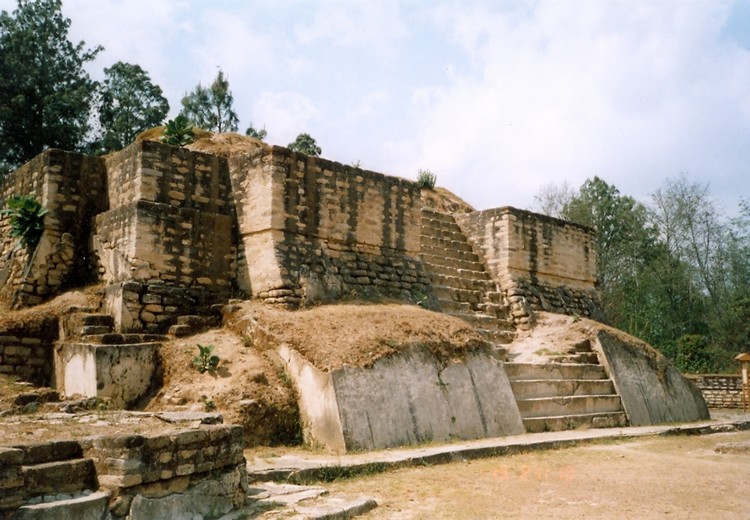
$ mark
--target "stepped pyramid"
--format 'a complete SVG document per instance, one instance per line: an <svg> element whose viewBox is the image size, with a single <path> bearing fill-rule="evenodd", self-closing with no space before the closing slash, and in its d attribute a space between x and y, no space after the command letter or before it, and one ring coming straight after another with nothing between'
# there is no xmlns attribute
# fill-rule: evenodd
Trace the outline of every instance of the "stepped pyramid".
<svg viewBox="0 0 750 520"><path fill-rule="evenodd" d="M425 271L430 279L432 292L437 301L438 308L445 313L458 317L472 324L496 349L501 359L505 359L505 350L502 346L513 340L515 336L514 328L509 319L508 309L502 302L502 296L486 271L479 257L473 252L472 247L451 215L429 208L422 208L420 244L421 248L421 257Z"/></svg>
<svg viewBox="0 0 750 520"><path fill-rule="evenodd" d="M628 421L613 382L588 342L583 342L574 347L572 352L548 357L541 363L520 363L506 362L505 367L527 432L553 431L583 427L610 427L627 425ZM510 310L503 302L502 295L467 238L451 214L426 207L422 209L420 243L423 266L432 283L432 291L440 310L467 321L494 346L500 360L507 361L509 354L506 349L516 336L510 317Z"/></svg>

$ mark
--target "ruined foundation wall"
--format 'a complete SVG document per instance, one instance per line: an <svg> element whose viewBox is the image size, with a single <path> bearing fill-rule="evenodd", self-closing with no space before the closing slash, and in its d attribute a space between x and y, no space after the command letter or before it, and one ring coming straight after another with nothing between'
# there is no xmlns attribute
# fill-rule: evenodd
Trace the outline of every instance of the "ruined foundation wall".
<svg viewBox="0 0 750 520"><path fill-rule="evenodd" d="M108 188L111 209L97 217L93 244L93 248L99 260L99 275L107 285L107 310L114 315L118 330L145 330L151 332L161 332L174 322L177 315L204 311L210 304L226 300L233 292L236 255L234 221L227 162L224 158L143 140L107 158Z"/></svg>
<svg viewBox="0 0 750 520"><path fill-rule="evenodd" d="M512 314L517 323L524 324L528 322L530 310L539 310L572 315L576 314L601 319L595 286L596 280L596 260L593 231L588 228L569 222L509 207L495 209L456 215L456 220L475 250L484 260L486 268L502 289L511 307Z"/></svg>
<svg viewBox="0 0 750 520"><path fill-rule="evenodd" d="M742 376L739 374L686 374L685 377L694 383L703 395L709 407L714 408L742 408Z"/></svg>
<svg viewBox="0 0 750 520"><path fill-rule="evenodd" d="M79 286L92 281L92 264L88 254L88 241L93 216L107 208L104 193L105 172L103 159L52 149L44 152L8 176L0 187L0 207L5 207L7 199L14 195L31 195L47 209L44 232L35 253L22 248L15 251L16 239L10 237L10 216L0 218L0 297L17 306L34 305L70 286Z"/></svg>
<svg viewBox="0 0 750 520"><path fill-rule="evenodd" d="M243 290L267 301L295 305L326 301L354 295L377 295L407 298L412 294L427 292L429 283L419 258L420 189L412 182L295 153L280 147L268 147L254 154L230 160L240 236L240 267L246 272L238 275Z"/></svg>

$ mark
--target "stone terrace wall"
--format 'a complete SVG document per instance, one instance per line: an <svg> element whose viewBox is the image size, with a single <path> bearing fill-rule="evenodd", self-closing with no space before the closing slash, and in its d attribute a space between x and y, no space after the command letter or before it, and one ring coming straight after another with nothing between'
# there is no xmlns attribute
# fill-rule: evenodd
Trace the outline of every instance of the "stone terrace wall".
<svg viewBox="0 0 750 520"><path fill-rule="evenodd" d="M742 380L741 375L703 374L688 374L685 376L696 385L703 395L709 407L716 408L742 408Z"/></svg>
<svg viewBox="0 0 750 520"><path fill-rule="evenodd" d="M110 492L109 511L102 511L101 518L140 520L175 518L218 518L244 505L248 486L241 427L217 425L177 431L159 435L118 435L91 437L78 442L84 457L93 460L99 487ZM46 450L52 455L59 449L52 443L18 447L0 447L0 517L5 518L32 496L40 494L32 482L25 481L22 467L28 463L28 453ZM55 485L51 482L45 482L50 488Z"/></svg>
<svg viewBox="0 0 750 520"><path fill-rule="evenodd" d="M456 215L456 220L476 251L484 260L486 267L503 291L511 307L512 314L517 323L523 325L528 322L530 310L541 310L572 315L577 314L601 319L595 286L596 280L596 260L593 231L580 225L534 213L509 207Z"/></svg>
<svg viewBox="0 0 750 520"><path fill-rule="evenodd" d="M10 175L0 187L0 207L5 207L5 201L13 195L33 195L48 211L45 220L45 229L39 246L31 259L27 250L13 251L16 240L9 237L10 217L0 218L0 297L19 306L36 304L67 286L82 285L90 281L92 277L91 263L88 253L88 240L93 216L106 209L107 202L104 193L105 173L103 159L52 149L39 155Z"/></svg>
<svg viewBox="0 0 750 520"><path fill-rule="evenodd" d="M160 332L173 323L176 315L204 311L209 304L228 299L233 290L236 266L234 218L227 162L224 158L143 140L107 158L108 188L111 209L97 217L93 245L99 260L99 275L109 286L107 290L107 309L114 316L118 329Z"/></svg>
<svg viewBox="0 0 750 520"><path fill-rule="evenodd" d="M253 154L230 160L240 238L238 281L241 289L267 301L294 305L333 300L350 295L379 295L407 298L416 292L426 293L429 284L419 259L420 189L412 182L350 167L336 163L295 153L281 147L268 147Z"/></svg>

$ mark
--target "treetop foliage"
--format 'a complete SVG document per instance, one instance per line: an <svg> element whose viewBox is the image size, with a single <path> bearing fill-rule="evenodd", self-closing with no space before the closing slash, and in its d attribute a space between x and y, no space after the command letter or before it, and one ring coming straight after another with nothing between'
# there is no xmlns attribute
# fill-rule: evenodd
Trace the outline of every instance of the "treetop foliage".
<svg viewBox="0 0 750 520"><path fill-rule="evenodd" d="M708 185L690 182L685 174L666 181L645 204L621 194L617 188L598 177L588 180L576 191L568 187L546 186L535 199L540 208L558 213L552 215L593 227L596 233L598 283L605 313L612 324L644 339L661 350L684 371L716 371L734 368L732 356L750 347L750 205L746 199L740 203L740 216L730 220L724 218L711 197Z"/></svg>
<svg viewBox="0 0 750 520"><path fill-rule="evenodd" d="M47 148L55 147L70 150L81 150L88 132L91 108L97 86L84 69L84 65L93 60L103 48L99 46L88 50L83 41L73 45L68 38L70 20L62 16L62 0L18 0L18 5L11 15L4 10L0 15L0 162L11 168L19 166Z"/></svg>
<svg viewBox="0 0 750 520"><path fill-rule="evenodd" d="M169 110L169 104L158 85L153 84L148 74L139 65L121 62L117 62L109 68L104 68L105 78L100 90L99 109L99 120L101 127L101 145L105 152L121 149L133 141L138 134L147 129L161 124Z"/></svg>
<svg viewBox="0 0 750 520"><path fill-rule="evenodd" d="M315 139L306 133L300 133L296 138L294 142L291 143L287 146L290 150L306 154L310 156L317 157L322 153L321 147L317 145Z"/></svg>
<svg viewBox="0 0 750 520"><path fill-rule="evenodd" d="M186 94L181 101L183 107L181 114L188 118L194 125L205 130L220 132L237 132L239 120L233 109L233 97L229 87L229 81L220 69L212 85L208 88L204 87L199 83L192 93Z"/></svg>

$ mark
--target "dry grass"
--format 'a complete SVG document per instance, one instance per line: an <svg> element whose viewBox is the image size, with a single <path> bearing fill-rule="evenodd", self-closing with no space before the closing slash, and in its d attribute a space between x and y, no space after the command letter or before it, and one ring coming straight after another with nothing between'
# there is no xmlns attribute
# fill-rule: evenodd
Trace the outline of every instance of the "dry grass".
<svg viewBox="0 0 750 520"><path fill-rule="evenodd" d="M407 469L330 484L330 493L363 494L375 497L381 506L362 518L381 519L430 519L560 518L565 519L592 518L630 518L649 519L672 518L749 518L745 485L750 478L750 455L722 455L712 451L716 443L750 441L750 431L697 437L652 438L633 441L603 444L557 451L548 451L416 469Z"/></svg>

